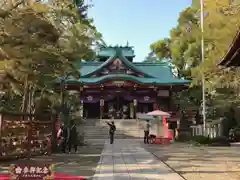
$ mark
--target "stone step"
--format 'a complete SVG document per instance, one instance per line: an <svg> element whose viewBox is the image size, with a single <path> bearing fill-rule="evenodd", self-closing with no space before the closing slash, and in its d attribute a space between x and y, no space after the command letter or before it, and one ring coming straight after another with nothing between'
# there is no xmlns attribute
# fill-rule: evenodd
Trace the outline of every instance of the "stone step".
<svg viewBox="0 0 240 180"><path fill-rule="evenodd" d="M231 147L239 147L240 149L240 142L232 142L234 143L230 143Z"/></svg>
<svg viewBox="0 0 240 180"><path fill-rule="evenodd" d="M89 119L88 118L85 122L85 123L83 126L79 127L79 131L82 132L84 132L84 138L87 139L108 139L109 137L109 133L108 135L109 130L109 126L106 123L106 121L112 121L110 120L109 120ZM131 120L115 119L115 124L117 129L115 133L115 138L118 139L130 139L128 138L138 139L143 137L143 131L141 127L139 125L136 120Z"/></svg>

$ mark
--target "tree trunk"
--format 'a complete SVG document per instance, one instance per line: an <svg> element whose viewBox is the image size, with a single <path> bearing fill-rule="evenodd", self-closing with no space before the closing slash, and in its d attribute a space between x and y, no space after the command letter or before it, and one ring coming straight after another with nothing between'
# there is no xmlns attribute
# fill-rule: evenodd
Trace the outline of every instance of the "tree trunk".
<svg viewBox="0 0 240 180"><path fill-rule="evenodd" d="M27 104L29 91L29 87L28 76L27 76L24 83L24 94L23 95L21 108L21 112L26 112L27 108Z"/></svg>

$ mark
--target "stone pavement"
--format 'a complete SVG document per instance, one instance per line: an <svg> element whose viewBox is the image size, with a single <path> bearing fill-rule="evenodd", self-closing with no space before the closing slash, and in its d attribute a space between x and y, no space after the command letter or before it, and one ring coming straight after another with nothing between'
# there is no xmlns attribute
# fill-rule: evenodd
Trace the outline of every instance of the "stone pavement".
<svg viewBox="0 0 240 180"><path fill-rule="evenodd" d="M142 145L145 149L152 153L170 166L187 180L240 180L240 147L217 147L197 146L193 146L190 144L183 143L179 143L175 142L175 143L165 146L157 145Z"/></svg>
<svg viewBox="0 0 240 180"><path fill-rule="evenodd" d="M162 162L149 152L144 149L141 145L142 141L138 140L128 139L116 139L114 144L110 144L107 140L106 142L93 179L94 180L137 180L184 180L181 176L174 172Z"/></svg>
<svg viewBox="0 0 240 180"><path fill-rule="evenodd" d="M74 176L83 176L87 178L87 179L91 179L95 172L95 169L98 164L104 144L102 140L100 141L98 140L87 146L79 147L78 153L74 154L54 154L51 156L41 156L33 157L30 159L21 159L12 161L0 162L0 174L7 174L9 169L9 166L12 164L30 165L45 164L54 164L54 170L57 174L58 173L66 174Z"/></svg>

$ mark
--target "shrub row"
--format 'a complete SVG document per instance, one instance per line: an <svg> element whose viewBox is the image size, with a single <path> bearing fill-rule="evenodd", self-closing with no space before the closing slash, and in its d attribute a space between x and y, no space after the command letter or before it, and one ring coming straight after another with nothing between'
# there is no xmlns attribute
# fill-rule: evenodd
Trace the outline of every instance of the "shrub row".
<svg viewBox="0 0 240 180"><path fill-rule="evenodd" d="M218 146L230 146L230 144L227 138L225 137L221 137L211 138L203 136L192 136L182 135L182 136L180 135L176 141L182 142L186 142L196 145L201 145Z"/></svg>

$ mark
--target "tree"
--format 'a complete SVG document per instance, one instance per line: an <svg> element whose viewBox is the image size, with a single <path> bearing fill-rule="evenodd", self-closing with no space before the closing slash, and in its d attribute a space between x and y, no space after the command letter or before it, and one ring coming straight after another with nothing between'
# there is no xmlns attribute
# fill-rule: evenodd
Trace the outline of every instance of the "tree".
<svg viewBox="0 0 240 180"><path fill-rule="evenodd" d="M36 102L47 97L54 95L53 83L57 78L70 74L74 76L80 74L74 65L76 60L85 59L91 59L94 54L92 49L92 45L96 38L96 28L92 25L90 20L88 21L87 16L83 16L84 12L79 19L80 8L72 5L71 0L59 1L55 0L50 3L30 1L21 1L21 7L10 3L14 1L8 1L9 8L4 8L5 15L0 15L0 42L2 50L7 54L8 59L5 64L5 74L8 79L6 89L9 99L14 93L19 99L23 95L21 111L33 112L36 106ZM83 7L82 11L87 11Z"/></svg>
<svg viewBox="0 0 240 180"><path fill-rule="evenodd" d="M154 62L158 61L158 59L155 55L154 52L150 52L147 56L146 58L145 56L144 62Z"/></svg>
<svg viewBox="0 0 240 180"><path fill-rule="evenodd" d="M164 58L168 59L171 58L171 53L169 49L170 44L170 42L171 44L170 39L166 38L162 40L160 40L158 41L152 44L151 43L150 49L151 47L152 52L155 52L156 56L160 58Z"/></svg>
<svg viewBox="0 0 240 180"><path fill-rule="evenodd" d="M166 39L160 40L150 46L152 51L160 58L171 58L172 63L177 67L179 76L192 80L192 87L186 92L184 92L185 96L180 98L185 100L185 105L187 101L188 106L195 102L198 107L200 107L201 101L201 92L200 94L202 74L204 75L206 81L207 95L207 104L214 109L221 104L230 105L234 102L238 102L236 96L239 93L234 93L234 97L230 95L235 91L231 87L237 87L239 80L238 71L223 71L216 65L218 60L223 56L232 40L232 38L235 34L239 26L239 4L235 2L226 0L217 1L209 0L204 0L204 26L205 62L201 64L201 43L200 20L200 5L198 0L193 0L192 5L180 13L177 26L170 31L170 39ZM229 94L228 103L226 103L226 98ZM224 99L225 103L221 103Z"/></svg>

